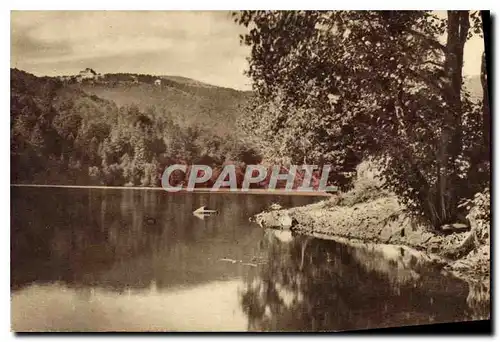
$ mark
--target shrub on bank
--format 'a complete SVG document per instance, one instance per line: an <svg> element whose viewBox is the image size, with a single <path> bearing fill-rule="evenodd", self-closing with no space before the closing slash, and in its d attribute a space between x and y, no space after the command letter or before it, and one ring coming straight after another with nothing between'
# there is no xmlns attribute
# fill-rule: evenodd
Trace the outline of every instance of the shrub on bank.
<svg viewBox="0 0 500 342"><path fill-rule="evenodd" d="M490 189L486 188L481 192L476 193L473 199L467 200L462 203L459 207L466 207L467 211L467 215L466 217L469 221L471 225L472 230L474 231L477 238L477 242L481 244L489 243L490 231L490 224L491 218L490 207L491 203L490 194Z"/></svg>
<svg viewBox="0 0 500 342"><path fill-rule="evenodd" d="M377 162L373 160L368 160L360 163L356 168L356 177L354 181L353 186L348 192L341 192L330 200L331 205L352 206L359 203L368 202L379 198L394 195L382 187L384 183L381 177L381 170Z"/></svg>

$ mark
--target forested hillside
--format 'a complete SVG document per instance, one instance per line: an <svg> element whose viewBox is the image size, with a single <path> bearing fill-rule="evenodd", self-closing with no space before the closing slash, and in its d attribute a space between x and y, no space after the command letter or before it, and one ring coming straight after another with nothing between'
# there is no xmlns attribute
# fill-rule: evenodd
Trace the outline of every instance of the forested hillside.
<svg viewBox="0 0 500 342"><path fill-rule="evenodd" d="M203 125L218 133L223 134L230 132L234 129L237 115L252 93L213 86L185 78L172 76L153 77L149 75L115 74L105 74L103 82L90 82L72 85L72 87L84 90L86 93L96 95L101 98L115 102L119 106L137 105L140 110L146 110L153 106L158 108L183 125L191 125L196 124ZM153 84L156 79L162 80L160 85Z"/></svg>
<svg viewBox="0 0 500 342"><path fill-rule="evenodd" d="M161 173L165 165L173 163L204 163L214 166L233 161L255 162L258 158L255 152L240 141L232 129L239 114L238 108L247 94L228 89L203 87L166 81L158 88L146 83L127 85L120 83L82 84L64 83L55 78L40 78L16 69L11 69L11 179L13 183L123 185L158 186ZM217 129L218 125L225 129Z"/></svg>

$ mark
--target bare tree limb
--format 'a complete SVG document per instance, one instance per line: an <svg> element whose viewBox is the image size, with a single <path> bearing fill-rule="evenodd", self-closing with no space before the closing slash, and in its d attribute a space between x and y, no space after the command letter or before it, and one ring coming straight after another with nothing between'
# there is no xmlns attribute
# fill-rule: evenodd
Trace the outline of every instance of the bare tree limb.
<svg viewBox="0 0 500 342"><path fill-rule="evenodd" d="M431 60L430 60L423 61L423 64L431 64L439 67L444 69L444 65L438 62L436 62Z"/></svg>

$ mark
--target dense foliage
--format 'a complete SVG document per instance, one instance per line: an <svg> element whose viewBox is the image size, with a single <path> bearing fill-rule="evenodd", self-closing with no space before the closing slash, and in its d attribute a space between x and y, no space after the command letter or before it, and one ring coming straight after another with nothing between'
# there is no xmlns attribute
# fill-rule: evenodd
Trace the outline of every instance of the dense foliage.
<svg viewBox="0 0 500 342"><path fill-rule="evenodd" d="M476 193L472 199L467 199L461 203L460 207L465 207L468 212L467 218L471 223L472 232L471 237L476 245L484 244L486 241L489 245L490 237L491 209L491 204L490 189L486 188L481 192Z"/></svg>
<svg viewBox="0 0 500 342"><path fill-rule="evenodd" d="M11 72L11 129L12 183L31 182L42 184L79 184L159 186L161 173L166 165L178 163L190 164L203 163L212 166L220 166L227 162L255 163L260 160L258 154L240 141L233 132L222 134L209 127L187 120L197 108L170 110L160 106L147 107L143 109L133 105L118 107L115 103L83 91L84 87L65 84L54 78L39 78L13 68ZM236 120L237 112L234 117L226 119L226 126Z"/></svg>
<svg viewBox="0 0 500 342"><path fill-rule="evenodd" d="M329 163L337 166L337 171L350 171L356 163L368 156L378 158L384 165L383 176L386 188L395 192L413 214L423 217L436 227L459 218L458 202L489 186L489 111L486 100L475 101L463 86L462 68L464 44L474 34L482 34L479 12L449 11L446 18L431 12L412 11L244 11L234 13L235 21L248 28L248 33L240 38L243 43L252 47L248 75L252 78L256 98L243 126L248 131L255 132L266 158L286 160L290 162ZM484 67L481 76L486 80L486 72Z"/></svg>

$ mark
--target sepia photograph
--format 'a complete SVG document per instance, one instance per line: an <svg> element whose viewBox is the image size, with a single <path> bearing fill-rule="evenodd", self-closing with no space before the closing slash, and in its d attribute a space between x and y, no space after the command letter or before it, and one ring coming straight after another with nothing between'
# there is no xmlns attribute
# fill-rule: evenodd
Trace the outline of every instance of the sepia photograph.
<svg viewBox="0 0 500 342"><path fill-rule="evenodd" d="M10 328L13 333L67 332L382 332L400 328L422 333L437 326L454 332L491 333L490 245L492 157L490 12L485 10L239 10L233 11L11 10L10 19Z"/></svg>

